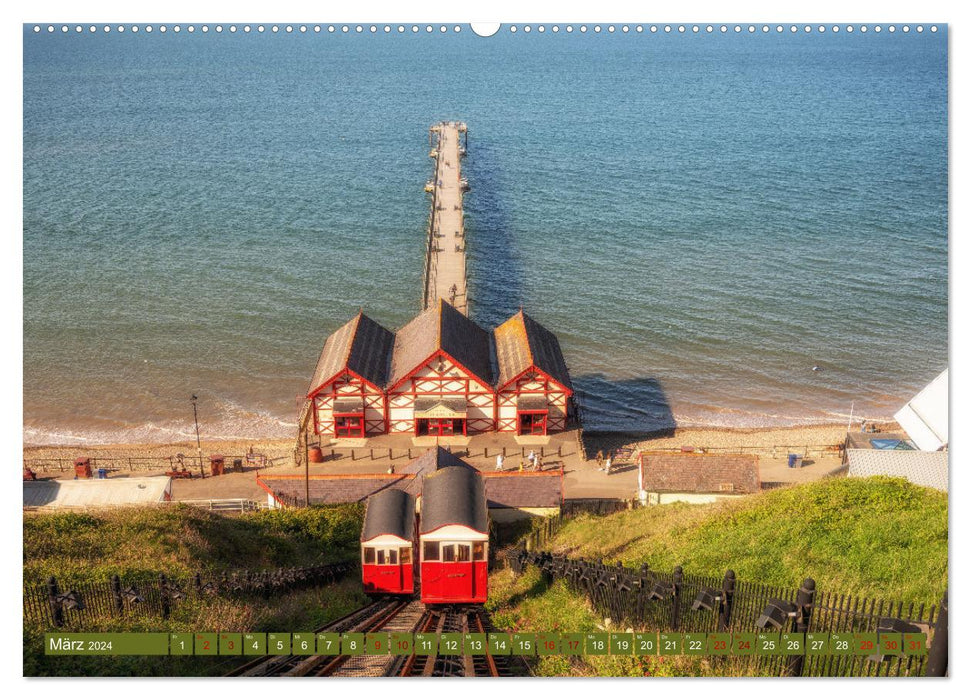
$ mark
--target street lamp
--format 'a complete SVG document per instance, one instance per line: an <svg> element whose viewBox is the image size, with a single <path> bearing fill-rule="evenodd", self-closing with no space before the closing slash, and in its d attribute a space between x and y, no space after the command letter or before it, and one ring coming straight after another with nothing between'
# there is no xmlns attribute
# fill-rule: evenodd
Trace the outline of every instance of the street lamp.
<svg viewBox="0 0 971 700"><path fill-rule="evenodd" d="M204 464L202 454L197 409L197 403L198 399L197 395L192 394L190 400L192 404L194 417L195 429L197 440L197 447L200 464L200 471L203 478L205 477L204 468Z"/></svg>

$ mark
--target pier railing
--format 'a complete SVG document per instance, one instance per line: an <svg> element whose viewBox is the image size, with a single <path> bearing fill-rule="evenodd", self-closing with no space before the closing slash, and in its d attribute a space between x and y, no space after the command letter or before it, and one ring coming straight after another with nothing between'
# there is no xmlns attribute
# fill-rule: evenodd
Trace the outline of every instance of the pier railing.
<svg viewBox="0 0 971 700"><path fill-rule="evenodd" d="M97 469L105 469L109 472L123 472L130 473L141 472L180 471L184 469L195 477L204 472L207 476L210 470L209 459L195 454L154 457L118 455L90 457L91 472L97 473ZM23 458L23 467L39 474L66 474L74 472L74 459L66 457L51 457L47 458ZM289 461L290 457L275 457L271 458L260 455L224 455L225 472L236 471L235 462L240 461L242 471L251 471L274 466L279 463Z"/></svg>

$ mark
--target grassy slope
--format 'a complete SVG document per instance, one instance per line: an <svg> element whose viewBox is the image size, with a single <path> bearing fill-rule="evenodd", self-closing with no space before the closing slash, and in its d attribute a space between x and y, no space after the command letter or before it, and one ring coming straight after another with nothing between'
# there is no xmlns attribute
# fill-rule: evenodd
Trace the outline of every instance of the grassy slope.
<svg viewBox="0 0 971 700"><path fill-rule="evenodd" d="M794 587L807 575L815 578L819 589L937 604L947 579L947 495L915 486L903 480L876 478L867 480L835 479L771 492L730 502L699 506L681 504L640 509L603 517L582 516L566 523L548 548L573 556L602 557L636 567L645 561L656 570L669 570L680 563L687 573L719 576L732 567L740 579ZM488 606L497 627L511 631L589 632L622 629L601 619L583 596L573 593L561 580L547 586L532 566L518 578L507 568L491 576ZM536 671L539 675L652 676L727 676L759 674L758 668L739 660L714 660L708 657L627 658L554 656L537 659Z"/></svg>
<svg viewBox="0 0 971 700"><path fill-rule="evenodd" d="M112 572L127 577L163 572L169 575L188 575L200 569L258 569L356 559L363 509L359 504L347 506L260 512L241 516L224 516L185 506L138 508L90 513L57 513L24 516L24 581L41 581L52 573L61 581L105 580ZM256 597L191 599L175 606L169 620L133 615L96 624L99 631L309 631L364 604L359 578L353 575L332 586L298 591L264 600ZM43 631L38 625L24 625L24 675L162 675L220 675L241 660L198 657L47 657L42 652Z"/></svg>
<svg viewBox="0 0 971 700"><path fill-rule="evenodd" d="M209 631L260 632L309 632L367 603L358 578L351 575L331 586L297 591L266 600L254 598L229 599L216 597L200 600L194 599L175 606L168 621L157 618L145 619L129 616L98 625L97 631L108 632L142 631L189 632ZM26 625L23 632L24 676L219 676L243 662L241 657L167 656L48 656L43 653L44 630L34 625Z"/></svg>
<svg viewBox="0 0 971 700"><path fill-rule="evenodd" d="M258 512L239 516L225 516L186 506L134 508L87 513L68 512L62 513L24 514L24 581L41 581L51 575L70 581L96 580L103 581L111 574L132 577L163 572L169 575L189 575L199 570L220 569L261 569L295 565L308 565L355 557L364 507L354 504L345 506Z"/></svg>
<svg viewBox="0 0 971 700"><path fill-rule="evenodd" d="M947 495L897 478L847 479L843 477L767 492L756 496L709 505L678 504L638 509L604 517L583 516L565 524L548 548L573 556L598 557L636 567L645 562L653 569L667 571L680 564L686 573L720 576L729 568L734 569L739 580L795 587L806 577L816 578L817 589L936 604L946 588L948 543Z"/></svg>

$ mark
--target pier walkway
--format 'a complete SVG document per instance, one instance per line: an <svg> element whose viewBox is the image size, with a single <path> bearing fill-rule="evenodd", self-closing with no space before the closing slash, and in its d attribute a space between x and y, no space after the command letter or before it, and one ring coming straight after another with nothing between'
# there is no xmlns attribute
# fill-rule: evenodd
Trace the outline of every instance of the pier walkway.
<svg viewBox="0 0 971 700"><path fill-rule="evenodd" d="M462 178L460 161L467 148L461 143L463 134L467 145L467 127L465 123L452 121L437 124L429 128L430 156L436 159L435 176L425 187L432 195L424 275L423 308L427 308L442 297L463 314L468 314L463 195L469 184Z"/></svg>

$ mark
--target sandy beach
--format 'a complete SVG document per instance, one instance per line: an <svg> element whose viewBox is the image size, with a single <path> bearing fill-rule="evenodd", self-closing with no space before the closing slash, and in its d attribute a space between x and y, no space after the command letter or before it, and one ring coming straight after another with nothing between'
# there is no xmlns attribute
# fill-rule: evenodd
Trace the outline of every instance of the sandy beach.
<svg viewBox="0 0 971 700"><path fill-rule="evenodd" d="M833 446L843 442L846 432L846 423L782 428L745 429L680 427L671 433L650 437L626 433L587 433L586 440L590 452L626 447L638 450L667 449L691 446L697 449L716 448L750 448L755 452L771 452L773 448L806 446L811 447ZM166 460L182 454L189 460L197 460L198 450L194 442L173 443L109 444L95 446L87 445L23 446L23 459L52 459L71 460L83 456L94 458L126 458ZM202 440L202 452L207 462L210 455L219 454L229 457L241 457L251 452L265 455L273 467L293 466L294 439L278 439L260 440ZM877 425L880 431L896 430L895 423Z"/></svg>

